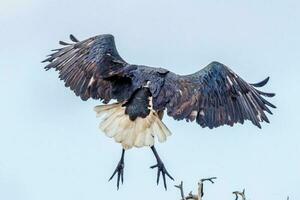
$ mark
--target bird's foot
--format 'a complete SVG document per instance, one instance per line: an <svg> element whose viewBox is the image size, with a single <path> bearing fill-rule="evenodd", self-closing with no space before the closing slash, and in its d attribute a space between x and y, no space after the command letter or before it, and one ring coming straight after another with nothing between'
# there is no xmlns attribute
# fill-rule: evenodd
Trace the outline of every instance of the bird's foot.
<svg viewBox="0 0 300 200"><path fill-rule="evenodd" d="M115 170L109 180L109 181L113 179L112 178L117 174L118 178L117 176L117 190L119 190L120 180L121 180L122 185L123 183L124 178L123 180L124 165L124 161L125 160L121 159L118 164Z"/></svg>
<svg viewBox="0 0 300 200"><path fill-rule="evenodd" d="M164 185L165 190L167 190L166 178L166 174L171 180L175 181L174 180L173 178L166 169L163 162L160 160L158 160L156 165L151 166L150 168L152 169L157 168L157 185L159 184L160 176L160 174L162 174Z"/></svg>

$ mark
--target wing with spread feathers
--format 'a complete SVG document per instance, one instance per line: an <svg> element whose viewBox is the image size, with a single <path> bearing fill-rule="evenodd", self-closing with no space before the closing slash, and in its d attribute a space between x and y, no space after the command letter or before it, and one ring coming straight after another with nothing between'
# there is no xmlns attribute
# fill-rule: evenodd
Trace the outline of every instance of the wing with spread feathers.
<svg viewBox="0 0 300 200"><path fill-rule="evenodd" d="M70 38L74 43L59 42L66 47L54 50L44 62L51 62L44 68L47 70L53 68L59 71L59 78L65 82L65 86L68 87L84 100L91 98L96 99L101 99L106 104L112 99L122 102L129 99L136 90L145 86L149 87L152 97L153 109L157 111L167 110L167 114L177 120L185 119L188 121L195 121L203 127L214 128L225 124L232 126L236 123L244 123L245 120L249 120L256 126L261 127L260 122L269 122L265 112L272 113L269 107L274 108L276 107L263 97L272 97L276 94L262 92L256 88L264 86L268 82L269 78L255 84L249 84L241 78L228 67L218 62L213 62L201 70L193 74L184 76L178 75L162 68L156 68L139 65L131 65L125 62L119 55L116 49L113 36L108 34L93 37L79 42L72 34Z"/></svg>
<svg viewBox="0 0 300 200"><path fill-rule="evenodd" d="M55 49L53 53L46 59L42 62L51 62L45 67L46 71L52 68L59 71L59 78L65 82L65 86L68 87L84 100L91 98L104 100L105 103L114 98L122 98L122 95L127 95L119 93L117 96L114 96L112 91L116 80L121 80L117 83L126 87L129 81L125 78L123 80L121 71L127 64L119 55L116 49L113 35L106 34L104 35L100 35L81 41L77 39L72 35L70 35L70 40L75 43L69 43L60 41L60 44L64 46L63 48ZM114 77L114 80L107 80L111 77ZM119 89L117 84L115 88Z"/></svg>
<svg viewBox="0 0 300 200"><path fill-rule="evenodd" d="M270 93L266 93L256 89L263 86L268 82L269 78L255 84L250 84L245 81L225 65L217 62L211 62L208 66L193 74L184 76L177 75L170 72L165 75L164 79L164 83L157 95L153 96L153 105L154 109L159 110L167 109L167 114L177 120L185 119L188 121L195 121L203 127L215 128L225 124L232 126L236 123L242 123L246 120L250 120L255 125L261 128L260 122L269 122L265 112L272 113L268 107L275 108L273 104L264 99L264 97L272 97L276 94Z"/></svg>

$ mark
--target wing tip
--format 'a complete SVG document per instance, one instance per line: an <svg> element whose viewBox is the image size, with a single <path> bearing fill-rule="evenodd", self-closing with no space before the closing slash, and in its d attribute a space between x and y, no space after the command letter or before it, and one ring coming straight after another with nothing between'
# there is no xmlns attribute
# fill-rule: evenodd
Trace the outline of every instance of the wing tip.
<svg viewBox="0 0 300 200"><path fill-rule="evenodd" d="M46 71L50 70L50 67L46 66L47 67L44 67L45 72Z"/></svg>
<svg viewBox="0 0 300 200"><path fill-rule="evenodd" d="M71 45L70 43L62 41L59 41L59 44L64 46Z"/></svg>
<svg viewBox="0 0 300 200"><path fill-rule="evenodd" d="M262 87L266 85L270 79L269 75L268 77L261 81L256 83L251 84L252 86L257 87Z"/></svg>
<svg viewBox="0 0 300 200"><path fill-rule="evenodd" d="M70 40L77 43L78 42L80 41L72 34L69 35Z"/></svg>
<svg viewBox="0 0 300 200"><path fill-rule="evenodd" d="M259 90L255 89L255 91L259 93L259 94L263 96L272 98L273 97L277 95L275 93L271 93L263 92Z"/></svg>
<svg viewBox="0 0 300 200"><path fill-rule="evenodd" d="M41 61L41 63L50 62L54 59L51 57L49 57L47 58L46 59Z"/></svg>

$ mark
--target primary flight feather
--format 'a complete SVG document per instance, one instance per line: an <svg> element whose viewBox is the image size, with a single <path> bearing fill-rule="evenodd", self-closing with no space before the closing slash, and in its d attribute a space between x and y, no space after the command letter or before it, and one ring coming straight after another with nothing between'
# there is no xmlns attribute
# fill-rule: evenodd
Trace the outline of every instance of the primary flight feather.
<svg viewBox="0 0 300 200"><path fill-rule="evenodd" d="M155 136L160 142L164 142L171 133L162 121L164 110L170 116L177 120L195 121L202 127L215 128L226 124L232 126L236 123L243 124L245 120L249 120L260 129L263 121L270 123L265 113L273 114L270 109L276 107L263 97L272 97L276 94L263 92L258 89L268 82L269 78L254 84L249 84L241 78L228 67L218 62L213 62L197 72L189 75L178 75L166 69L130 64L123 60L117 52L113 36L109 34L103 34L81 41L70 34L71 43L60 42L64 47L54 50L44 62L51 62L45 67L46 71L52 68L59 71L59 78L65 82L65 86L68 87L84 100L91 98L101 100L105 105L96 106L95 110L102 121L99 127L106 135L115 139L115 141L122 144L122 157L111 178L118 172L117 188L121 180L123 184L124 154L125 150L135 147L150 146L157 160L157 164L153 166L158 168L157 184L161 173L166 187L165 175L173 179L164 166L154 147L154 140ZM107 104L112 100L116 99L117 103Z"/></svg>

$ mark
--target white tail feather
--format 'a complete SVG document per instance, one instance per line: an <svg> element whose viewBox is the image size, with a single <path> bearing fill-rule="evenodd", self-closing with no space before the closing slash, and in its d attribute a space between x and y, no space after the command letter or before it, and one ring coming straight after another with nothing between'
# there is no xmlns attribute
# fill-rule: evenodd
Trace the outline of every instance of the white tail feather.
<svg viewBox="0 0 300 200"><path fill-rule="evenodd" d="M128 149L132 148L133 146L137 147L150 146L154 145L154 137L157 136L159 142L165 142L167 138L171 133L165 125L160 119L157 114L157 113L151 110L149 115L145 118L137 118L133 121L129 119L129 116L125 114L125 107L122 107L122 104L118 103L113 104L96 106L94 109L97 113L97 117L101 117L102 121L99 126L99 127L107 136L115 139L115 141L122 144L123 148Z"/></svg>

